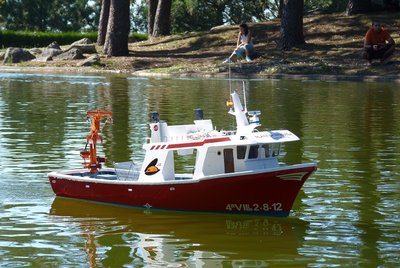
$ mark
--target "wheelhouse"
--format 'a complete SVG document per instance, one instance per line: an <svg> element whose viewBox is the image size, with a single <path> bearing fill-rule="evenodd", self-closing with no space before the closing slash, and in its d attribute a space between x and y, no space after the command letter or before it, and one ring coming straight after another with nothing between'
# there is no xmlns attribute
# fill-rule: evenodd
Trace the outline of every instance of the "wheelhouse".
<svg viewBox="0 0 400 268"><path fill-rule="evenodd" d="M281 148L281 143L266 143L264 144L252 144L217 146L210 146L202 153L198 154L194 173L194 177L209 176L229 173L254 171L277 167L279 166L278 159Z"/></svg>

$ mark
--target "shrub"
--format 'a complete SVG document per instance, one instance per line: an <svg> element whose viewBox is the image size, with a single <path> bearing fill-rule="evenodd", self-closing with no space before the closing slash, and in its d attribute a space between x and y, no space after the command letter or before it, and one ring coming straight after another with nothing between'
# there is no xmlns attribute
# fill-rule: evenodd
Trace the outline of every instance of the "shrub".
<svg viewBox="0 0 400 268"><path fill-rule="evenodd" d="M72 32L62 32L58 33L50 32L39 32L17 31L4 30L0 32L0 48L15 47L31 48L34 47L45 47L56 40L59 45L67 45L72 43L83 38L89 38L92 42L96 42L97 38L97 32L84 33ZM133 33L130 36L130 41L139 41L147 39L147 34Z"/></svg>

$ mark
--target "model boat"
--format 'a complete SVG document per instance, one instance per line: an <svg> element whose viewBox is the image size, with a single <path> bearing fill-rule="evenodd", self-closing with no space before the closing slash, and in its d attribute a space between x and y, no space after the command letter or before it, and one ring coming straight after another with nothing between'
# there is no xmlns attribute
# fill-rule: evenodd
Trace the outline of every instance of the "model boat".
<svg viewBox="0 0 400 268"><path fill-rule="evenodd" d="M252 214L278 216L288 216L299 191L307 179L316 169L315 163L288 165L281 164L278 160L282 144L300 139L288 130L257 130L260 126L260 111L247 111L246 104L243 108L239 94L235 91L230 94L231 98L227 103L229 116L233 115L236 119L236 129L230 131L216 130L210 119L204 119L202 110L196 109L196 117L193 124L179 125L169 125L160 119L160 115L156 112L151 113L151 119L149 123L150 136L144 144L145 155L142 163L138 166L132 162L115 163L113 167L103 167L106 158L97 156L97 145L101 138L101 123L112 118L111 112L96 110L86 113L92 122L90 133L87 137L85 149L81 153L85 167L81 168L51 172L47 175L54 193L58 196L88 200L97 202L154 209L242 214ZM193 155L195 159L191 173L175 173L176 155Z"/></svg>

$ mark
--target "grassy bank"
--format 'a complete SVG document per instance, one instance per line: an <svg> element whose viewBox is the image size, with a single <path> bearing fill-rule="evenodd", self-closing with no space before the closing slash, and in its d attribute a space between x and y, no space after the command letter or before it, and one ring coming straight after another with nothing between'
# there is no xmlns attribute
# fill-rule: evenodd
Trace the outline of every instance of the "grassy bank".
<svg viewBox="0 0 400 268"><path fill-rule="evenodd" d="M284 51L279 48L280 26L280 20L249 24L253 32L257 56L253 61L248 63L243 61L231 64L231 68L234 73L247 76L252 75L267 77L281 77L285 75L307 75L311 77L327 76L346 77L386 77L390 79L399 79L400 67L400 13L382 13L366 15L346 16L344 14L316 15L304 17L304 33L306 44L288 51ZM188 33L152 39L129 44L130 55L126 57L109 58L102 56L103 67L99 71L115 71L133 73L139 71L149 73L180 75L221 75L226 74L229 65L222 63L223 59L229 56L235 46L237 34L237 26L226 26L200 33ZM361 57L363 38L371 23L371 19L380 19L387 30L391 33L397 44L397 52L389 64L369 66ZM15 66L57 68L55 67L75 68L76 62L61 62L55 61L44 64L32 62L22 63ZM100 46L97 51L103 51Z"/></svg>
<svg viewBox="0 0 400 268"><path fill-rule="evenodd" d="M280 74L331 75L351 76L356 75L396 75L400 73L400 48L388 65L379 65L369 66L361 57L363 38L371 23L371 18L380 19L400 47L400 13L371 14L370 15L348 16L341 14L308 16L304 18L304 33L306 44L288 51L284 51L279 48L280 24L279 20L253 24L250 25L255 37L255 44L258 56L255 60L249 63L243 61L232 65L233 72L245 74L274 75ZM164 38L130 45L133 58L132 65L133 69L150 68L155 72L217 73L226 70L226 64L222 64L222 60L227 57L235 46L237 31L237 27L224 27L207 33L193 34ZM145 65L151 62L150 66Z"/></svg>

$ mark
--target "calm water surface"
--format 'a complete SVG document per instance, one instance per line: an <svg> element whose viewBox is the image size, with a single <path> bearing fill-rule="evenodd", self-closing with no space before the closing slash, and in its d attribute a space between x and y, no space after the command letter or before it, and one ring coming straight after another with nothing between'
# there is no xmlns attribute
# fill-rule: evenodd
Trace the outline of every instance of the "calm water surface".
<svg viewBox="0 0 400 268"><path fill-rule="evenodd" d="M79 154L90 126L85 117L86 110L98 108L112 111L114 123L105 127L103 152L108 156L107 164L130 159L139 161L143 155L141 145L147 134L147 120L149 111L159 111L162 119L172 124L189 123L193 120L193 108L202 107L206 118L212 118L218 129L229 129L233 123L233 117L227 120L225 102L228 98L229 84L228 80L152 79L118 76L44 75L0 72L0 267L278 267L400 267L400 89L398 84L386 83L349 83L255 80L244 81L248 84L247 98L250 109L262 111L262 125L269 129L289 129L303 139L285 146L285 155L281 160L286 163L317 162L320 170L307 181L297 199L293 211L288 218L278 218L153 211L112 206L55 197L45 175L52 170L82 166ZM240 86L241 81L232 83L233 88Z"/></svg>

